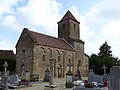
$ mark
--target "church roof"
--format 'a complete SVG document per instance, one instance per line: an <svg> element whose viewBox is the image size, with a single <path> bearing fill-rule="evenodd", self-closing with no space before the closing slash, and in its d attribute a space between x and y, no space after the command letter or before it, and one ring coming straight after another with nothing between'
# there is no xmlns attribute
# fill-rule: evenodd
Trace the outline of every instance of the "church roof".
<svg viewBox="0 0 120 90"><path fill-rule="evenodd" d="M66 20L70 19L79 23L76 18L72 15L72 13L68 10L64 16L63 17L58 23Z"/></svg>
<svg viewBox="0 0 120 90"><path fill-rule="evenodd" d="M15 56L12 50L0 50L0 57L11 58L15 58Z"/></svg>
<svg viewBox="0 0 120 90"><path fill-rule="evenodd" d="M58 38L50 36L36 32L28 30L30 34L31 36L32 34L32 37L36 43L41 45L55 48L63 49L67 50L74 51L73 47L68 43L67 42L66 40L62 38Z"/></svg>

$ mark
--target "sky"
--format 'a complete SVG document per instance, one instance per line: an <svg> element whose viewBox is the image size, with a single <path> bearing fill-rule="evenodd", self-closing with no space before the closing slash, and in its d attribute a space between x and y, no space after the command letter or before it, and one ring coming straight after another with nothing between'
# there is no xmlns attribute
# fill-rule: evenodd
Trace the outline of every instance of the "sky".
<svg viewBox="0 0 120 90"><path fill-rule="evenodd" d="M115 57L119 57L120 58L120 31L120 0L0 0L0 49L3 50L13 50L15 54L16 52L15 47L18 40L23 29L23 28L27 28L31 30L52 36L57 37L58 33L58 28L57 21L58 23L67 11L67 10L71 10L70 11L80 23L80 39L84 41L85 43L85 52L89 55L93 54L93 53L97 54L99 51L100 46L106 41L107 41L108 45L111 46L112 53Z"/></svg>

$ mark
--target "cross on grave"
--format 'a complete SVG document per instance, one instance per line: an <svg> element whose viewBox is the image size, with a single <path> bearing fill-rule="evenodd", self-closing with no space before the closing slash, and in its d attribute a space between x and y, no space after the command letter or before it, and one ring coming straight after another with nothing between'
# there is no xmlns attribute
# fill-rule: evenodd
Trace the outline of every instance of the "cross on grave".
<svg viewBox="0 0 120 90"><path fill-rule="evenodd" d="M74 65L71 64L66 65L69 67L69 72L71 72L71 67Z"/></svg>
<svg viewBox="0 0 120 90"><path fill-rule="evenodd" d="M107 68L104 64L102 68L104 70L104 74L106 74L106 68Z"/></svg>
<svg viewBox="0 0 120 90"><path fill-rule="evenodd" d="M7 73L7 65L8 67L7 62L4 62L6 63L2 66L4 66L4 71L6 75Z"/></svg>
<svg viewBox="0 0 120 90"><path fill-rule="evenodd" d="M51 58L49 59L50 61L50 80L49 84L52 85L53 85L53 69L54 65L53 64L55 60L56 59Z"/></svg>

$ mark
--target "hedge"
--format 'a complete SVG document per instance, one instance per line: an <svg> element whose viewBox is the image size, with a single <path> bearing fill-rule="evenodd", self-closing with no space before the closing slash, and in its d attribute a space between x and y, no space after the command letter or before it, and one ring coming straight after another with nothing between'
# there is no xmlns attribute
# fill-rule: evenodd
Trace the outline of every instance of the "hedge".
<svg viewBox="0 0 120 90"><path fill-rule="evenodd" d="M5 62L6 61L7 61L8 67L7 66L7 71L15 71L16 64L16 60L15 59L7 58L3 57L5 58L1 57L0 58L0 71L4 71L4 66L3 66Z"/></svg>

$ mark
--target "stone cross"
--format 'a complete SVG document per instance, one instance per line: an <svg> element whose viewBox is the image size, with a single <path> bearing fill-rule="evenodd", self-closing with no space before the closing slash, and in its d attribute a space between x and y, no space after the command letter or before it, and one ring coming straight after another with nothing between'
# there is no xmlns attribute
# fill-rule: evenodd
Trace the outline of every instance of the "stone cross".
<svg viewBox="0 0 120 90"><path fill-rule="evenodd" d="M71 67L74 65L71 64L66 65L69 67L69 72L71 72Z"/></svg>
<svg viewBox="0 0 120 90"><path fill-rule="evenodd" d="M52 85L53 85L53 66L54 68L53 64L55 60L56 59L51 58L49 59L50 61L50 80L49 84Z"/></svg>
<svg viewBox="0 0 120 90"><path fill-rule="evenodd" d="M4 70L5 74L3 77L3 81L4 80L2 83L2 90L8 90L7 81L8 83L8 77L7 66L8 66L6 61L5 64L2 66L4 66Z"/></svg>
<svg viewBox="0 0 120 90"><path fill-rule="evenodd" d="M102 68L104 70L104 74L106 74L106 68L107 68L104 64Z"/></svg>
<svg viewBox="0 0 120 90"><path fill-rule="evenodd" d="M5 62L4 66L3 64L4 68L5 76L7 73L7 65L8 67L7 62Z"/></svg>

